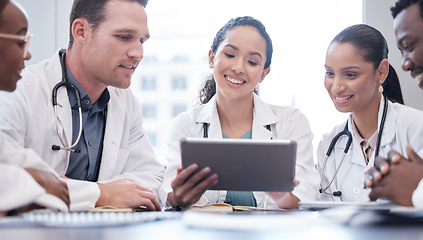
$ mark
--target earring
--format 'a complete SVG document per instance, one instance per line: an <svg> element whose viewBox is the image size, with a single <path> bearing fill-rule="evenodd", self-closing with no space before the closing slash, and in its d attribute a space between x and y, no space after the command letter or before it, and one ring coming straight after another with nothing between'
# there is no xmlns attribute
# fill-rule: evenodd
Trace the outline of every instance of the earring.
<svg viewBox="0 0 423 240"><path fill-rule="evenodd" d="M380 85L378 89L379 93L383 93L384 89L382 85L382 81L380 81Z"/></svg>

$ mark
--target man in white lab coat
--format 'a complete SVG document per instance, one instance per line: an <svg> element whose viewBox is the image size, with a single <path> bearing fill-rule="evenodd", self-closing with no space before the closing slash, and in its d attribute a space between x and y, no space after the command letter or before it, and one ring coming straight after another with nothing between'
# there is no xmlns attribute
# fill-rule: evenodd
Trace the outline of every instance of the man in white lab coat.
<svg viewBox="0 0 423 240"><path fill-rule="evenodd" d="M407 147L407 156L402 156L395 152L389 152L388 159L378 158L375 162L375 167L368 172L368 176L367 187L373 187L369 195L370 199L375 200L379 198L385 198L390 200L395 203L407 206L423 207L423 159L413 149L413 142L410 142ZM411 76L417 80L419 87L423 89L423 0L400 0L391 9L394 20L394 29L398 47L401 52L403 60L401 68L405 71L410 71ZM423 135L421 140L423 142Z"/></svg>
<svg viewBox="0 0 423 240"><path fill-rule="evenodd" d="M70 42L67 50L60 50L49 59L27 68L14 94L0 94L1 107L0 129L24 148L32 150L60 175L66 177L70 196L70 211L87 210L91 207L100 206L131 207L144 207L149 210L161 210L156 195L162 180L163 166L158 162L148 138L142 127L142 116L139 103L128 88L134 71L143 57L143 44L149 37L145 7L148 0L122 0L75 0L71 12ZM65 86L58 88L56 93L52 94L53 89L62 80ZM57 117L54 110L52 100L57 102ZM78 99L81 103L78 109Z"/></svg>

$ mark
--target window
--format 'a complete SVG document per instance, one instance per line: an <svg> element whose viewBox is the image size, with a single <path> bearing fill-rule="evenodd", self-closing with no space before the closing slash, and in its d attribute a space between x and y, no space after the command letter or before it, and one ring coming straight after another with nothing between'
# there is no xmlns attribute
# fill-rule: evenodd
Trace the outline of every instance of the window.
<svg viewBox="0 0 423 240"><path fill-rule="evenodd" d="M183 76L173 76L172 79L172 89L175 90L183 90L187 88L186 85L187 85L186 80L187 79Z"/></svg>
<svg viewBox="0 0 423 240"><path fill-rule="evenodd" d="M156 90L156 77L154 76L145 76L141 78L142 86L142 90L147 91Z"/></svg>
<svg viewBox="0 0 423 240"><path fill-rule="evenodd" d="M156 111L156 105L152 104L144 104L143 103L142 108L143 117L147 119L155 119L157 114Z"/></svg>
<svg viewBox="0 0 423 240"><path fill-rule="evenodd" d="M186 55L180 54L176 54L178 55L174 55L172 59L172 61L177 62L187 62L189 61L189 57Z"/></svg>
<svg viewBox="0 0 423 240"><path fill-rule="evenodd" d="M174 104L172 108L172 114L173 112L172 116L175 117L179 114L187 110L186 105L187 104Z"/></svg>
<svg viewBox="0 0 423 240"><path fill-rule="evenodd" d="M147 133L147 135L153 147L156 147L157 143L157 134L154 132L151 131Z"/></svg>

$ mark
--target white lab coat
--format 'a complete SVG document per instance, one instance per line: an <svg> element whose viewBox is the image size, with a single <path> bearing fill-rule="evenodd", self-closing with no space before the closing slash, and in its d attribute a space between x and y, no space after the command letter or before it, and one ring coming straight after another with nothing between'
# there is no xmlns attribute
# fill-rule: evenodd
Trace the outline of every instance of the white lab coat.
<svg viewBox="0 0 423 240"><path fill-rule="evenodd" d="M33 203L36 199L45 193L45 190L33 179L31 175L22 168L16 165L0 164L0 182L1 180L0 189L0 211L7 211L23 206Z"/></svg>
<svg viewBox="0 0 423 240"><path fill-rule="evenodd" d="M45 192L45 190L34 180L30 174L20 166L24 166L38 169L46 171L54 172L47 164L38 157L32 149L24 149L11 139L7 135L0 131L0 198L0 211L8 211L32 203L36 203L42 206L56 210L67 211L67 206L62 200Z"/></svg>
<svg viewBox="0 0 423 240"><path fill-rule="evenodd" d="M41 158L60 175L65 175L69 160L69 152L64 150L54 151L51 148L53 144L58 145L60 141L57 134L52 103L52 89L62 78L62 71L58 51L52 58L26 68L22 74L23 78L18 83L17 90L12 93L0 93L0 130L4 132L17 142L21 147L33 149L39 157L35 156L28 160ZM112 87L108 87L110 98L108 105L107 117L103 145L103 149L98 181L102 183L125 177L132 178L139 184L152 190L157 196L163 175L163 166L158 162L149 140L142 127L143 122L140 105L129 89L119 89ZM97 184L93 182L71 180L67 181L70 194L71 203L70 211L86 210L94 206L100 195L100 191ZM59 133L67 146L71 145L72 137L72 123L71 110L66 89L64 86L58 90L57 105ZM31 165L30 161L25 167Z"/></svg>
<svg viewBox="0 0 423 240"><path fill-rule="evenodd" d="M296 109L290 107L274 106L263 102L259 97L254 94L254 102L252 136L253 139L289 139L297 142L297 146L296 179L301 183L293 190L293 194L298 197L301 201L315 201L318 197L318 174L314 167L313 157L312 140L313 136L308 121L304 115ZM172 191L171 183L176 176L176 170L177 166L181 165L180 148L180 139L186 137L192 137L203 138L203 123L209 123L208 134L208 138L222 138L222 134L221 127L216 105L216 99L214 96L209 103L194 108L186 112L181 114L172 120L168 135L166 160L168 160L168 166L165 172L163 183L160 192L161 201L169 206L167 199L167 194ZM210 203L219 203L224 202L226 195L226 191L216 191L208 190L195 205L204 205ZM263 192L253 192L258 207L277 208L277 206L272 199ZM270 123L271 131L265 129Z"/></svg>
<svg viewBox="0 0 423 240"><path fill-rule="evenodd" d="M67 206L63 201L55 196L46 193L45 189L38 184L27 171L25 171L21 166L0 163L0 197L0 211L9 211L24 206L34 203L54 210L67 211Z"/></svg>
<svg viewBox="0 0 423 240"><path fill-rule="evenodd" d="M422 122L423 116L423 112L397 103L393 103L389 101L387 114L380 146L379 156L386 157L390 150L394 150L407 157L406 150L406 144L411 143L414 150L421 156L423 156L423 126ZM362 202L369 201L369 197L370 189L364 189L364 173L370 168L374 166L374 151L367 166L366 165L360 144L354 134L352 128L352 118L350 114L348 121L348 129L353 135L353 140L351 146L333 183L327 192L342 191L341 197L334 197L321 192L321 200L332 201L351 201ZM340 162L348 138L344 134L337 142L332 152L329 157L324 170L323 178L323 187L328 186L328 182L331 181ZM325 134L318 147L317 153L318 161L318 170L320 175L329 145L335 135L344 129L346 123L345 122L333 128L332 132ZM381 120L385 98L381 98L378 116L378 120L379 126Z"/></svg>

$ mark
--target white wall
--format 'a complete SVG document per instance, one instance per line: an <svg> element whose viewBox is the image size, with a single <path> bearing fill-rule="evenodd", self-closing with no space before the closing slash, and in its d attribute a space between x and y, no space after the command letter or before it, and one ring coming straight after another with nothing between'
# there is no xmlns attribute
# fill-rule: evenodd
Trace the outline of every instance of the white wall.
<svg viewBox="0 0 423 240"><path fill-rule="evenodd" d="M417 87L417 82L412 78L408 72L404 72L401 68L401 61L402 61L400 53L397 47L393 27L393 19L389 8L395 4L396 0L363 0L363 22L377 28L385 37L388 43L390 52L389 57L390 62L397 72L399 77L403 95L405 104L406 105L423 110L423 91Z"/></svg>
<svg viewBox="0 0 423 240"><path fill-rule="evenodd" d="M25 64L27 65L35 64L44 59L49 58L60 48L66 48L68 43L69 23L69 15L73 0L16 0L22 5L26 11L29 22L29 32L34 33L29 49L32 55L32 59Z"/></svg>

